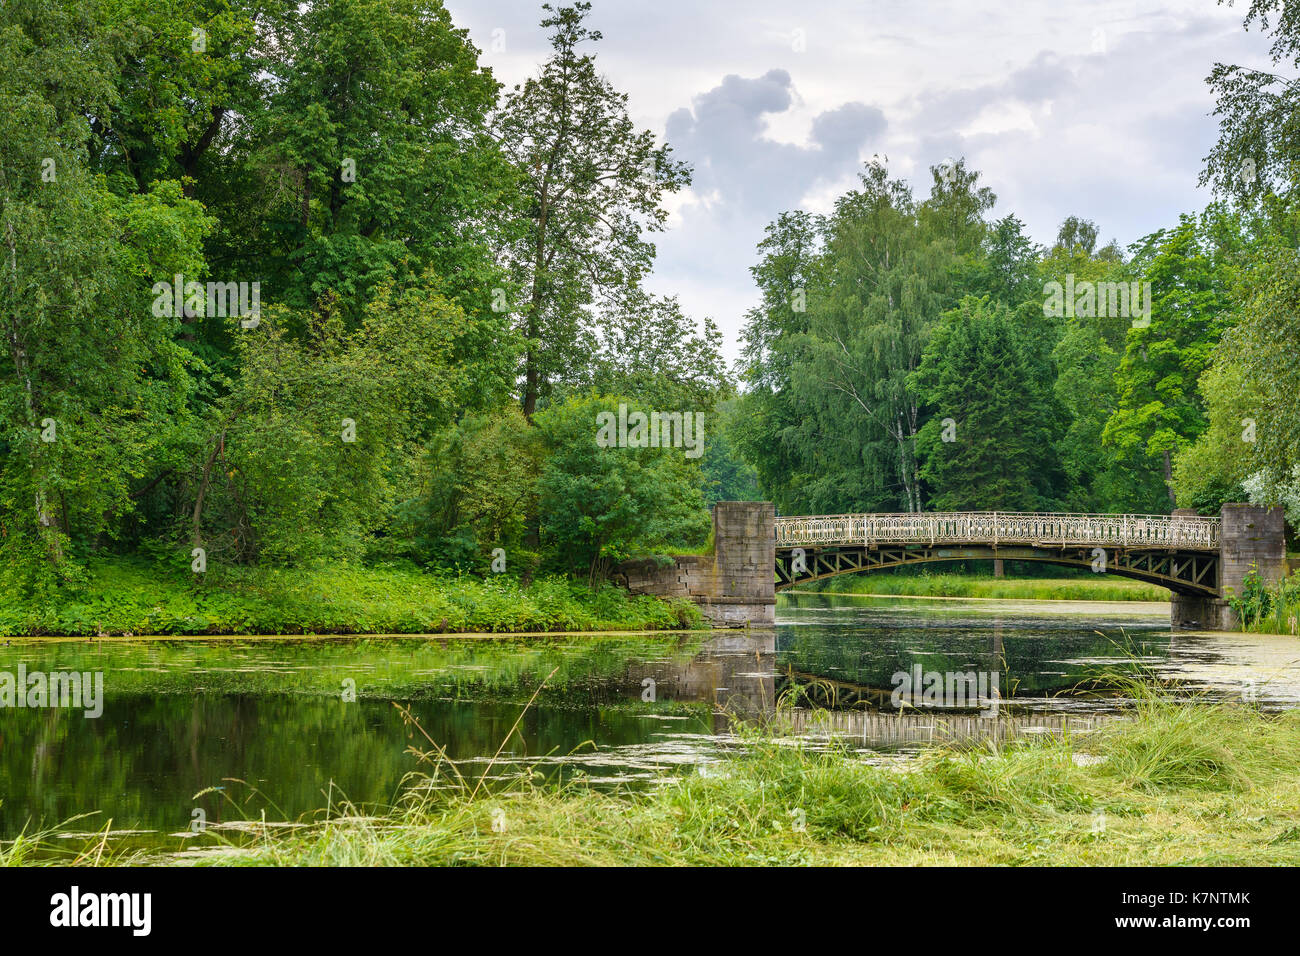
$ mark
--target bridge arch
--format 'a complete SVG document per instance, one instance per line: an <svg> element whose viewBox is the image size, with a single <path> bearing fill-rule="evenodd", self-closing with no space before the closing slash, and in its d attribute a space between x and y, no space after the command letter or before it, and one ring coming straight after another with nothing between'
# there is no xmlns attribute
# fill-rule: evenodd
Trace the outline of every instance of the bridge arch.
<svg viewBox="0 0 1300 956"><path fill-rule="evenodd" d="M1104 573L1157 585L1180 594L1205 597L1218 596L1218 554L1210 552L1179 552L1150 549L1110 549L1087 547L1050 548L1027 546L999 547L983 546L949 547L927 546L847 546L799 549L791 547L777 547L775 590L781 591L806 583L847 574L861 574L898 567L924 564L997 559L1035 562L1095 570L1104 553ZM803 550L803 560L798 560L798 550Z"/></svg>

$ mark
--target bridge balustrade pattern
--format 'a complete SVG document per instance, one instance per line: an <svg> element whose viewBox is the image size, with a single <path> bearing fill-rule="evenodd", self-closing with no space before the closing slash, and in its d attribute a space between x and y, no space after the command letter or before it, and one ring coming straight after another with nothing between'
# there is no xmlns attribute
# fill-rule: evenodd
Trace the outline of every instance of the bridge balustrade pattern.
<svg viewBox="0 0 1300 956"><path fill-rule="evenodd" d="M944 513L857 514L809 517L778 517L775 521L776 548L847 545L872 547L877 544L973 544L1053 546L1084 546L1218 551L1222 519L1213 517L1125 514L1106 515L1096 514L995 512Z"/></svg>

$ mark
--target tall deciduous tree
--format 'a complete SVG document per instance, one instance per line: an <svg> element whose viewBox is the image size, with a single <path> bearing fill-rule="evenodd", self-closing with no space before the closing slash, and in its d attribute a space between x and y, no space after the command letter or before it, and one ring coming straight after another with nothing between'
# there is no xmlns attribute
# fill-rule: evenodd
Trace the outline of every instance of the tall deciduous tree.
<svg viewBox="0 0 1300 956"><path fill-rule="evenodd" d="M905 183L890 179L882 165L870 164L861 179L862 187L841 198L827 227L822 281L809 299L808 333L793 341L797 359L790 376L799 409L808 411L800 438L813 464L807 484L810 506L885 509L895 502L905 511L919 511L924 503L914 440L923 421L919 398L907 388L908 376L918 368L929 328L953 301L955 283L965 258L980 248L985 230L979 214L993 203L992 195L977 185L978 176L959 163L954 167L934 167L931 197L918 209Z"/></svg>
<svg viewBox="0 0 1300 956"><path fill-rule="evenodd" d="M236 147L244 166L230 173L250 187L259 211L247 231L225 233L213 255L241 273L263 278L270 301L310 310L324 294L337 295L348 319L355 323L372 289L388 278L418 277L431 267L442 279L448 292L465 311L493 317L488 289L503 281L492 265L494 250L509 238L515 211L509 206L518 186L485 121L496 102L498 83L477 62L477 50L437 0L322 0L301 7L277 36L272 93L252 120L240 126ZM213 199L233 216L246 213L249 194L228 186Z"/></svg>
<svg viewBox="0 0 1300 956"><path fill-rule="evenodd" d="M106 28L99 48L112 59L117 96L103 108L88 111L92 136L89 152L92 168L105 173L111 186L119 192L146 191L154 180L186 180L190 189L213 169L212 157L231 141L232 134L255 119L273 89L278 46L271 38L283 33L297 6L292 0L108 0L100 6Z"/></svg>
<svg viewBox="0 0 1300 956"><path fill-rule="evenodd" d="M1103 446L1101 435L1117 404L1115 378L1132 320L1129 316L1101 314L1094 307L1088 315L1083 310L1053 319L1055 326L1044 339L1051 341L1057 374L1054 392L1068 414L1068 426L1055 445L1067 478L1064 508L1080 512L1158 512L1164 508L1167 497L1158 462L1137 449L1121 452L1115 445ZM1038 302L1040 315L1050 311L1045 290L1052 281L1065 287L1073 276L1073 283L1132 282L1136 277L1114 242L1097 249L1098 226L1073 215L1062 223L1057 240L1038 266Z"/></svg>
<svg viewBox="0 0 1300 956"><path fill-rule="evenodd" d="M1296 136L1296 118L1300 110L1300 86L1283 72L1300 66L1300 6L1292 0L1250 0L1243 23L1247 29L1256 24L1272 38L1269 54L1273 64L1284 69L1277 72L1230 64L1216 63L1207 80L1216 100L1215 115L1219 117L1220 136L1207 158L1200 180L1213 185L1217 194L1233 197L1249 206L1272 192L1282 195L1293 193L1300 182L1300 145Z"/></svg>
<svg viewBox="0 0 1300 956"><path fill-rule="evenodd" d="M530 419L549 384L584 363L580 347L592 319L587 308L599 300L617 300L636 288L652 262L654 249L644 233L661 230L668 215L660 204L663 195L690 183L688 167L671 159L669 146L657 146L651 131L637 131L627 113L627 95L620 93L598 72L593 54L582 51L583 45L601 40L601 34L583 24L591 4L578 3L571 7L543 7L548 13L541 25L552 30L553 53L537 75L511 91L496 121L503 143L525 178L527 233L513 248L512 266L524 300L517 304L519 328L528 342L522 369L522 408Z"/></svg>
<svg viewBox="0 0 1300 956"><path fill-rule="evenodd" d="M1176 499L1172 481L1172 456L1206 428L1205 405L1195 385L1208 366L1217 343L1231 323L1231 276L1241 241L1240 221L1221 207L1211 206L1201 217L1181 216L1178 227L1148 236L1138 247L1131 269L1151 286L1151 312L1148 325L1145 317L1131 323L1116 375L1118 402L1102 433L1103 442L1112 443L1124 454L1138 449L1160 461L1171 505Z"/></svg>
<svg viewBox="0 0 1300 956"><path fill-rule="evenodd" d="M1181 476L1178 486L1185 499L1204 498L1213 488L1203 478L1216 475L1221 486L1251 476L1264 500L1275 500L1282 487L1295 481L1300 463L1300 311L1300 282L1296 279L1300 258L1292 251L1272 255L1251 270L1248 286L1252 291L1241 303L1239 324L1226 335L1216 354L1214 364L1201 381L1207 392L1211 428L1180 456ZM1188 472L1193 467L1204 468L1204 475Z"/></svg>
<svg viewBox="0 0 1300 956"><path fill-rule="evenodd" d="M766 227L764 239L757 245L761 260L750 270L761 296L760 304L748 311L742 334L741 378L747 387L732 416L730 435L742 457L756 470L763 492L785 513L800 507L802 459L796 438L800 419L794 403L791 380L792 343L808 329L807 302L817 283L824 223L806 211L785 212Z"/></svg>

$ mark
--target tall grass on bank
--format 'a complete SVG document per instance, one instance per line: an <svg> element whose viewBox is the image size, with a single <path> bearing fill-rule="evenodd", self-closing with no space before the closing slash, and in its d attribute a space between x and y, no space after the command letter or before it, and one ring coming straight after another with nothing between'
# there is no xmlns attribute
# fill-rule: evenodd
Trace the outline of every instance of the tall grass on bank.
<svg viewBox="0 0 1300 956"><path fill-rule="evenodd" d="M745 749L706 773L668 780L652 791L602 792L579 785L543 789L524 776L506 793L419 790L388 820L334 820L325 828L261 844L242 857L224 857L223 862L298 864L784 865L806 863L961 863L965 864L1300 863L1300 787L1293 770L1300 753L1300 714L1270 718L1245 708L1205 704L1177 704L1147 693L1135 701L1132 716L1090 737L1020 742L1001 750L937 748L900 769L870 764L847 752L819 752L751 731ZM451 774L440 768L439 785Z"/></svg>
<svg viewBox="0 0 1300 956"><path fill-rule="evenodd" d="M998 578L986 574L922 573L916 574L878 574L844 575L800 586L800 589L827 593L986 598L1020 600L1160 601L1169 601L1169 592L1165 588L1115 576L1096 575L1071 578Z"/></svg>
<svg viewBox="0 0 1300 956"><path fill-rule="evenodd" d="M527 585L503 575L485 578L424 572L412 567L357 567L340 565L313 569L241 567L212 569L198 582L186 569L164 568L145 560L93 559L88 583L59 602L27 601L7 596L0 603L0 636L40 636L258 634L375 634L677 629L703 626L699 611L690 602L631 595L612 584L596 588L559 576L541 577Z"/></svg>
<svg viewBox="0 0 1300 956"><path fill-rule="evenodd" d="M1173 701L1157 690L1138 689L1127 715L1090 734L970 747L940 746L899 762L871 763L846 749L826 751L779 735L779 728L739 728L743 745L719 761L684 776L665 774L653 788L604 790L582 784L538 785L527 770L498 790L464 779L433 739L400 804L379 817L339 809L309 827L267 834L252 844L184 862L244 865L739 865L862 864L1030 865L1300 864L1300 711L1270 717L1245 706ZM176 862L155 855L132 862Z"/></svg>

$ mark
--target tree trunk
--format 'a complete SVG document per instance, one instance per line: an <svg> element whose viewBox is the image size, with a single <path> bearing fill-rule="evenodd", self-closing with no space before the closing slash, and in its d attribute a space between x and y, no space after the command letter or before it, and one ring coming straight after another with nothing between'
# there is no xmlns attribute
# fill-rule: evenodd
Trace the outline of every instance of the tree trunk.
<svg viewBox="0 0 1300 956"><path fill-rule="evenodd" d="M1173 485L1173 481L1171 461L1171 454L1167 448L1163 454L1164 476L1171 505L1171 507L1177 507L1177 500Z"/></svg>
<svg viewBox="0 0 1300 956"><path fill-rule="evenodd" d="M202 547L201 526L202 508L210 482L211 471L214 463L223 446L224 440L224 431L217 438L215 445L205 463L192 514L192 529L191 544L192 548Z"/></svg>
<svg viewBox="0 0 1300 956"><path fill-rule="evenodd" d="M38 445L32 456L32 475L34 490L35 519L38 536L44 543L51 562L56 567L63 563L63 555L57 522L47 509L46 479L41 464L42 453ZM29 361L20 337L16 316L11 316L9 332L12 359L16 377L23 382L26 423L34 434L37 429L34 394ZM16 243L11 222L7 226L6 243L9 253L9 262L14 289L19 288L16 257Z"/></svg>

